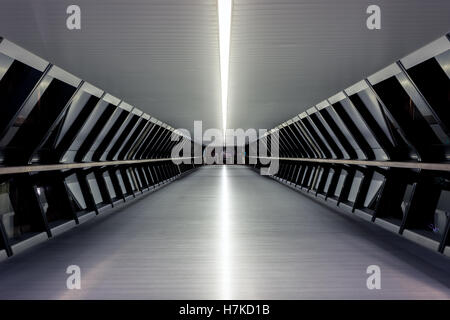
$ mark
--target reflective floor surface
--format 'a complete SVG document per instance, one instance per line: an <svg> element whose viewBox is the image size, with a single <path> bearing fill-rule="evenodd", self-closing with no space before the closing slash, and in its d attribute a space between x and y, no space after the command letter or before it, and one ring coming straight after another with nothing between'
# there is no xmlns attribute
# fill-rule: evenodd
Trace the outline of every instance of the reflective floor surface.
<svg viewBox="0 0 450 320"><path fill-rule="evenodd" d="M0 263L0 298L73 299L327 299L335 298L356 299L419 299L450 299L450 259L416 245L403 238L357 218L337 212L312 199L244 167L236 166L215 166L202 168L182 179L123 207L101 215L67 232L10 259ZM365 272L369 265L378 265L381 271L381 290L369 290L365 284L369 275ZM66 286L68 265L78 265L81 271L81 290L69 290Z"/></svg>

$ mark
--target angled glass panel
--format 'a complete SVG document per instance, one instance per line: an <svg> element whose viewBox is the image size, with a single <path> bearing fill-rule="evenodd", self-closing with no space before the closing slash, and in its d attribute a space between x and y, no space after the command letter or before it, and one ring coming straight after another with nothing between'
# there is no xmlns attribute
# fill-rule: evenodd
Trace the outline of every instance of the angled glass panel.
<svg viewBox="0 0 450 320"><path fill-rule="evenodd" d="M316 143L322 152L325 158L336 158L336 155L334 154L333 150L328 144L326 140L323 135L319 132L316 126L313 121L306 116L300 116L299 126L302 126L305 131Z"/></svg>
<svg viewBox="0 0 450 320"><path fill-rule="evenodd" d="M301 120L299 118L298 120L293 122L292 126L292 130L295 132L298 137L303 139L315 152L314 152L317 158L324 158L324 154L320 147L317 143L316 141L304 126Z"/></svg>
<svg viewBox="0 0 450 320"><path fill-rule="evenodd" d="M149 116L145 118L146 125L141 134L134 144L130 151L127 155L127 159L135 159L135 157L144 143L147 137L153 128L153 124L150 120Z"/></svg>
<svg viewBox="0 0 450 320"><path fill-rule="evenodd" d="M80 186L77 178L76 174L73 174L65 178L65 181L68 188L76 204L76 205L80 211L88 209Z"/></svg>
<svg viewBox="0 0 450 320"><path fill-rule="evenodd" d="M44 214L51 229L66 222L74 219L69 198L65 192L65 187L60 177L53 177L52 174L41 174L39 177L35 187Z"/></svg>
<svg viewBox="0 0 450 320"><path fill-rule="evenodd" d="M297 129L293 123L287 125L284 129L291 142L295 149L295 153L296 157L316 157L315 153L314 152L311 147L301 134L297 131Z"/></svg>
<svg viewBox="0 0 450 320"><path fill-rule="evenodd" d="M330 188L331 182L335 173L335 170L334 169L330 169L329 173L328 174L326 182L323 190L325 194L327 193L329 188Z"/></svg>
<svg viewBox="0 0 450 320"><path fill-rule="evenodd" d="M32 185L28 176L22 175L24 176L15 176L4 183L1 187L3 190L3 200L5 203L7 214L3 217L3 221L10 244L14 244L46 231L46 225L42 215L42 212L38 202L37 194L34 186ZM6 199L6 193L9 193L9 203Z"/></svg>
<svg viewBox="0 0 450 320"><path fill-rule="evenodd" d="M91 112L76 136L63 156L60 162L74 162L75 157L84 143L91 144L111 116L114 112L120 100L110 95L105 95L97 104L92 112ZM88 137L91 140L87 141ZM89 147L85 144L86 148ZM89 151L87 150L82 153Z"/></svg>
<svg viewBox="0 0 450 320"><path fill-rule="evenodd" d="M166 129L162 126L161 127L161 131L160 129L159 135L157 139L153 145L151 150L149 154L148 153L148 157L153 158L158 158L159 156L158 150L160 149L166 139L168 135L168 133Z"/></svg>
<svg viewBox="0 0 450 320"><path fill-rule="evenodd" d="M348 148L351 147L355 152L358 159L368 159L364 153L352 134L347 127L348 123L344 123L343 119L340 117L336 110L337 108L341 108L340 102L336 102L336 103L324 109L329 115L334 122L337 127L342 135L349 144Z"/></svg>
<svg viewBox="0 0 450 320"><path fill-rule="evenodd" d="M130 122L129 130L126 133L126 135L117 151L112 160L123 160L127 152L130 150L131 146L136 140L138 136L141 132L145 124L144 119L140 116L144 113L135 107L132 111L132 119Z"/></svg>
<svg viewBox="0 0 450 320"><path fill-rule="evenodd" d="M367 89L360 91L354 96L350 96L351 101L358 107L364 105L368 111L376 121L376 122L380 127L383 131L385 135L390 141L393 146L394 142L393 138L387 122L382 112L382 108L379 103L376 97L368 87ZM359 101L354 100L359 99ZM363 103L358 103L360 101Z"/></svg>
<svg viewBox="0 0 450 320"><path fill-rule="evenodd" d="M311 118L315 123L321 133L321 134L325 136L329 145L333 147L333 150L336 155L338 155L338 158L350 159L351 158L346 149L342 145L339 139L338 139L330 126L330 123L324 119L324 117L320 111L309 114Z"/></svg>
<svg viewBox="0 0 450 320"><path fill-rule="evenodd" d="M13 64L15 60L12 58L3 54L4 53L0 53L0 81L1 81L3 77L7 72L12 64Z"/></svg>
<svg viewBox="0 0 450 320"><path fill-rule="evenodd" d="M342 170L338 180L338 182L334 192L334 195L336 198L339 197L340 194L344 185L344 183L348 173L344 170Z"/></svg>
<svg viewBox="0 0 450 320"><path fill-rule="evenodd" d="M348 199L351 203L354 203L356 199L358 193L363 177L363 173L359 171L356 171L352 184L352 185L349 192Z"/></svg>
<svg viewBox="0 0 450 320"><path fill-rule="evenodd" d="M442 190L439 197L438 202L434 216L433 228L435 232L442 236L444 235L446 228L447 224L450 220L450 190Z"/></svg>
<svg viewBox="0 0 450 320"><path fill-rule="evenodd" d="M81 87L76 93L72 99L64 115L57 126L55 126L44 145L37 151L40 164L41 163L54 163L59 162L63 154L68 148L99 101L103 93L102 91L87 83L83 83Z"/></svg>
<svg viewBox="0 0 450 320"><path fill-rule="evenodd" d="M31 97L16 117L15 121L1 141L0 146L4 148L5 161L15 163L28 163L35 150L43 143L66 109L81 80L71 75L58 67L53 66L33 93Z"/></svg>
<svg viewBox="0 0 450 320"><path fill-rule="evenodd" d="M119 183L119 185L121 189L123 194L125 195L127 194L127 190L125 186L125 182L123 180L121 171L117 170L116 173Z"/></svg>
<svg viewBox="0 0 450 320"><path fill-rule="evenodd" d="M5 39L0 38L0 102L2 106L0 109L0 140L6 132L25 101L33 90L48 67L48 62L21 48Z"/></svg>
<svg viewBox="0 0 450 320"><path fill-rule="evenodd" d="M105 126L99 134L97 138L91 148L93 152L92 157L92 161L100 161L106 159L106 152L111 145L113 140L123 123L129 115L129 113L121 108L117 108Z"/></svg>
<svg viewBox="0 0 450 320"><path fill-rule="evenodd" d="M400 84L396 77L391 77L372 86L378 95L389 110L406 135L407 139L411 142L418 151L422 158L435 158L440 157L432 150L432 146L440 146L440 141L429 125L427 121L419 111L414 103Z"/></svg>
<svg viewBox="0 0 450 320"><path fill-rule="evenodd" d="M125 122L125 125L123 126L120 134L116 136L117 138L111 149L108 152L107 157L106 155L106 160L110 161L113 160L117 160L117 156L122 147L133 132L137 122L139 121L139 117L135 115L132 113L130 113Z"/></svg>
<svg viewBox="0 0 450 320"><path fill-rule="evenodd" d="M160 125L156 123L155 126L155 130L152 131L149 136L147 142L146 142L142 151L142 156L141 154L140 158L146 159L150 158L152 150L154 149L161 136L162 131L163 129Z"/></svg>
<svg viewBox="0 0 450 320"><path fill-rule="evenodd" d="M104 92L85 82L77 93L73 99L67 112L63 120L59 135L57 139L56 144L58 145L74 123L80 116L84 118L82 114L81 114L85 108L89 110L93 109Z"/></svg>
<svg viewBox="0 0 450 320"><path fill-rule="evenodd" d="M91 173L87 175L87 180L94 199L94 201L97 206L101 206L105 204L105 201L102 196L101 193L98 183L95 177L94 173Z"/></svg>
<svg viewBox="0 0 450 320"><path fill-rule="evenodd" d="M123 110L124 114L126 116L114 134L112 138L109 142L107 147L100 158L101 161L110 160L112 160L112 153L116 153L113 149L117 148L118 143L120 144L119 140L123 133L126 128L129 124L132 119L133 114L131 112L133 108L132 106L124 102L122 102L119 106L119 108ZM118 121L117 124L119 124ZM121 118L123 117L122 115Z"/></svg>
<svg viewBox="0 0 450 320"><path fill-rule="evenodd" d="M142 140L137 147L132 156L132 159L142 159L144 153L148 146L148 145L155 133L158 129L159 128L150 118L150 123L147 130L146 129L145 135Z"/></svg>
<svg viewBox="0 0 450 320"><path fill-rule="evenodd" d="M358 140L362 145L362 147L369 148L373 153L375 159L382 160L387 160L387 156L385 152L380 145L360 114L350 100L347 98L339 101L339 106L335 106L337 112L340 112L341 116L352 122L348 124L354 126L354 131L357 131L358 136ZM369 153L367 149L364 153Z"/></svg>
<svg viewBox="0 0 450 320"><path fill-rule="evenodd" d="M450 61L450 49L440 55L427 60L406 70L413 81L440 119L445 125L448 131L450 128L450 71L443 69L445 68L449 69Z"/></svg>
<svg viewBox="0 0 450 320"><path fill-rule="evenodd" d="M384 176L376 172L375 172L369 186L364 202L364 207L366 207L371 210L374 210L375 208L376 201L376 197L385 180Z"/></svg>
<svg viewBox="0 0 450 320"><path fill-rule="evenodd" d="M14 235L14 217L15 213L10 199L9 190L9 182L0 183L0 219L6 233L7 238L12 238Z"/></svg>
<svg viewBox="0 0 450 320"><path fill-rule="evenodd" d="M117 195L114 188L112 181L112 180L108 171L107 171L103 173L103 176L105 180L106 186L111 198L113 199L113 201L117 200Z"/></svg>
<svg viewBox="0 0 450 320"><path fill-rule="evenodd" d="M132 149L134 144L136 143L139 137L143 132L145 127L146 127L147 123L144 118L140 118L133 131L129 136L128 140L124 143L116 157L116 159L120 160L124 160L128 157L127 156Z"/></svg>

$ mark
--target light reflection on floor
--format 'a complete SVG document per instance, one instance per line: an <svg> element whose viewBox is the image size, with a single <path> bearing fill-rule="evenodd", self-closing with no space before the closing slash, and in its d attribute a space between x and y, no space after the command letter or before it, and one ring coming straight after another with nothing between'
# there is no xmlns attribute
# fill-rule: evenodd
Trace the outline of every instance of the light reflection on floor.
<svg viewBox="0 0 450 320"><path fill-rule="evenodd" d="M221 190L220 213L220 231L221 237L220 241L221 259L220 268L221 266L221 299L231 299L232 296L231 291L231 278L232 264L230 250L231 252L230 225L230 206L227 166L223 166L221 170Z"/></svg>

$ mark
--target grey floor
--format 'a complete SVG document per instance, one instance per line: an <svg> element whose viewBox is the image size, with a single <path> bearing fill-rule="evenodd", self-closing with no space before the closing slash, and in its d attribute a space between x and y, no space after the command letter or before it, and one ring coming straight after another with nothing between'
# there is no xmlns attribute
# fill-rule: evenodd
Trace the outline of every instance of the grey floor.
<svg viewBox="0 0 450 320"><path fill-rule="evenodd" d="M94 219L0 264L0 298L75 299L301 299L324 299L337 298L360 299L400 298L411 299L450 299L450 260L364 221L336 212L309 198L270 179L264 178L248 168L234 166L222 167L204 167L188 176L121 208ZM77 264L81 269L81 290L67 290L66 285L66 267ZM378 265L381 269L381 290L368 290L366 286L366 270L369 265Z"/></svg>

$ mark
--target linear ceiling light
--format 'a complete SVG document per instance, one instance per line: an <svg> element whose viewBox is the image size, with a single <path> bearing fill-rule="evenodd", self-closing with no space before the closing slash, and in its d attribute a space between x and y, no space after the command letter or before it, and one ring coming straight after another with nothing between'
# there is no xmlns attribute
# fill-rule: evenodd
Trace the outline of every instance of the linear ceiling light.
<svg viewBox="0 0 450 320"><path fill-rule="evenodd" d="M232 7L232 0L218 0L218 10L219 32L220 65L221 79L221 93L222 115L222 121L224 136L227 126L228 93L229 64L230 54L231 21Z"/></svg>

